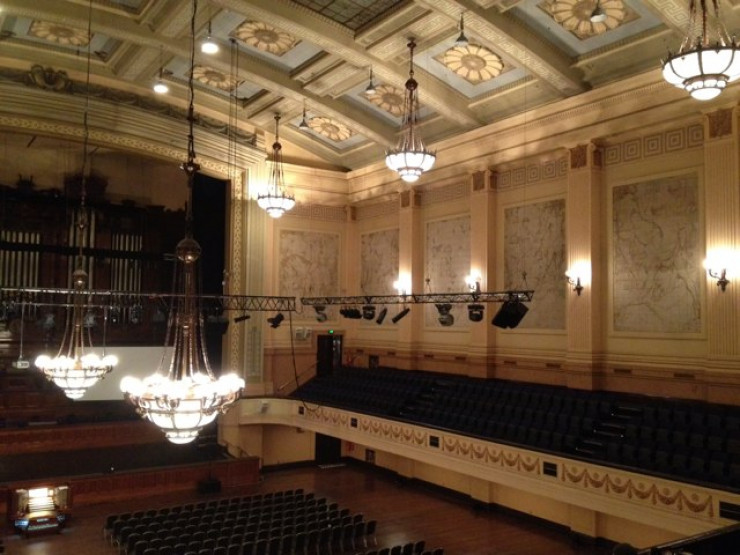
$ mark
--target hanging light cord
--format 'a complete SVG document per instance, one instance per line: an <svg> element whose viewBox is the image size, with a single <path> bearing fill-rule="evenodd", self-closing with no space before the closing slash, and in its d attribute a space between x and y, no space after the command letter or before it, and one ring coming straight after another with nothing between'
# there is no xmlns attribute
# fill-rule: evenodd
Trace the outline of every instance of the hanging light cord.
<svg viewBox="0 0 740 555"><path fill-rule="evenodd" d="M188 201L186 207L186 235L192 238L192 210L193 188L194 175L201 168L195 161L196 154L194 144L194 123L195 119L194 110L194 80L195 50L195 30L197 7L197 0L193 0L190 27L190 66L188 78L188 82L189 100L187 118L189 128L187 142L187 161L181 166L188 176Z"/></svg>

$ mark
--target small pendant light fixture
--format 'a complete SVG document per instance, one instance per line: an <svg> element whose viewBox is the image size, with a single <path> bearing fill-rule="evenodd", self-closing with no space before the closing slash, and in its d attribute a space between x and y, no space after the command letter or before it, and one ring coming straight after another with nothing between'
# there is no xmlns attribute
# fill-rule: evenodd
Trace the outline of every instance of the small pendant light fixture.
<svg viewBox="0 0 740 555"><path fill-rule="evenodd" d="M282 146L279 140L279 122L281 118L280 114L275 114L275 141L272 146L273 152L272 171L266 192L260 193L257 198L258 205L268 213L272 218L279 218L286 212L292 209L295 204L295 200L293 196L288 193L284 183L284 175L282 157Z"/></svg>

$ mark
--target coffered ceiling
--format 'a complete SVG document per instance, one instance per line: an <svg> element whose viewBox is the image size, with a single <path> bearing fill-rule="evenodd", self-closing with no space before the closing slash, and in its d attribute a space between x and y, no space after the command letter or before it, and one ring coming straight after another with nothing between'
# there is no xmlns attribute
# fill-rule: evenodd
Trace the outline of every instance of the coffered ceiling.
<svg viewBox="0 0 740 555"><path fill-rule="evenodd" d="M248 130L274 131L274 113L282 113L281 136L338 168L355 169L382 159L384 149L395 144L400 122L404 83L408 76L408 37L416 38L415 75L420 85L421 113L420 132L428 144L496 121L519 112L574 95L641 72L659 70L660 58L679 44L688 17L687 0L600 0L608 19L602 23L589 22L596 0L215 0L199 1L196 29L197 40L204 38L210 21L213 36L222 44L219 53L210 57L197 51L195 65L197 111ZM191 0L92 0L92 83L181 107L187 96ZM84 76L87 51L88 1L77 0L0 0L0 68L29 69L35 65L67 72L73 80ZM721 0L725 23L732 34L740 25L734 0ZM155 96L150 88L161 70L171 89L167 97ZM454 46L462 13L468 46ZM365 93L371 67L377 92ZM299 128L305 106L309 128ZM232 96L238 109L228 114Z"/></svg>

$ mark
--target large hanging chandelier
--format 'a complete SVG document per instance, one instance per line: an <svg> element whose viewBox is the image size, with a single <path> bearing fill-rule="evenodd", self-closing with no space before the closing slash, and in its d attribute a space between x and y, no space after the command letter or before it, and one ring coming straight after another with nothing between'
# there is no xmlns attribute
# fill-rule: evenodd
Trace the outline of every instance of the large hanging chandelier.
<svg viewBox="0 0 740 555"><path fill-rule="evenodd" d="M88 275L81 267L73 273L73 306L67 316L64 334L60 349L56 356L41 355L36 358L35 365L42 371L46 378L62 389L67 397L74 400L82 397L88 389L111 371L118 361L115 356L105 354L101 357L92 352L91 329L84 325L86 310L84 299L88 283Z"/></svg>
<svg viewBox="0 0 740 555"><path fill-rule="evenodd" d="M279 128L280 114L275 114L275 141L272 146L273 151L272 158L272 169L269 183L266 191L262 193L258 194L257 201L259 206L263 209L273 218L279 218L286 212L292 209L295 204L295 200L293 196L288 193L284 183L284 177L282 157L282 146L279 140Z"/></svg>
<svg viewBox="0 0 740 555"><path fill-rule="evenodd" d="M389 169L396 171L404 182L412 183L418 180L422 173L431 169L436 159L435 153L425 148L422 139L418 135L415 129L418 109L418 82L414 79L413 60L413 54L416 44L412 37L407 45L410 51L410 63L409 78L406 82L405 87L406 91L404 103L404 111L402 127L402 134L395 149L387 150L385 161Z"/></svg>
<svg viewBox="0 0 740 555"><path fill-rule="evenodd" d="M86 192L89 133L88 117L89 107L90 57L92 1L90 2L88 13L88 40L86 86L86 95L83 119L83 144L80 199L80 208L77 220L80 264L72 274L73 289L71 310L68 306L63 338L57 355L53 357L42 354L36 358L35 365L42 371L46 378L62 389L67 397L74 400L83 397L88 388L95 384L117 365L118 361L115 356L105 354L101 357L92 351L92 326L85 326L85 320L88 310L85 301L88 284L88 274L83 268L83 237L87 225ZM104 325L104 334L107 324L107 313Z"/></svg>
<svg viewBox="0 0 740 555"><path fill-rule="evenodd" d="M219 413L223 413L238 399L245 384L243 379L232 373L216 378L212 372L205 347L205 327L196 269L202 247L192 238L192 197L194 176L200 167L195 161L193 128L194 120L194 93L192 69L194 65L195 23L197 0L193 0L191 24L191 70L189 78L190 100L188 114L189 128L187 161L181 166L187 176L189 197L186 212L186 236L176 246L176 264L174 273L172 305L169 311L164 351L157 372L141 380L127 375L120 383L126 399L136 407L140 415L160 427L171 443L184 444L193 441L201 429L215 420Z"/></svg>
<svg viewBox="0 0 740 555"><path fill-rule="evenodd" d="M740 77L740 57L735 39L730 37L720 17L718 0L689 0L689 23L687 33L677 53L670 55L663 63L663 76L666 81L689 92L693 98L700 100L709 100L719 95L728 83ZM707 4L711 2L711 13Z"/></svg>

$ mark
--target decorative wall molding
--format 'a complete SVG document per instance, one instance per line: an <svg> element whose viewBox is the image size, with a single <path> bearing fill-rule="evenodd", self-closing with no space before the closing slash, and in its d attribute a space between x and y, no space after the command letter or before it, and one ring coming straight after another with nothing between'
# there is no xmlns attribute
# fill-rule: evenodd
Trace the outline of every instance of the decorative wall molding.
<svg viewBox="0 0 740 555"><path fill-rule="evenodd" d="M560 158L539 163L530 164L492 171L492 188L498 191L502 191L554 179L563 178L567 175L568 167L568 158L564 156Z"/></svg>
<svg viewBox="0 0 740 555"><path fill-rule="evenodd" d="M459 182L427 191L421 192L421 206L427 206L439 203L444 203L464 198L470 195L470 189L467 182Z"/></svg>
<svg viewBox="0 0 740 555"><path fill-rule="evenodd" d="M359 206L355 207L355 219L358 221L384 216L395 215L399 213L399 203L396 199L364 206Z"/></svg>
<svg viewBox="0 0 740 555"><path fill-rule="evenodd" d="M315 204L309 204L297 203L295 207L290 211L286 213L286 217L291 218L301 218L315 220L335 222L343 222L347 220L348 216L347 208L344 206L331 206Z"/></svg>
<svg viewBox="0 0 740 555"><path fill-rule="evenodd" d="M728 108L726 109L720 109L706 114L708 121L708 134L711 139L719 138L732 134L732 124L733 110Z"/></svg>
<svg viewBox="0 0 740 555"><path fill-rule="evenodd" d="M675 152L687 149L702 147L704 142L704 133L703 126L699 124L693 124L685 127L672 129L644 136L629 139L619 143L605 145L604 150L604 164L607 166L637 161L656 156Z"/></svg>

